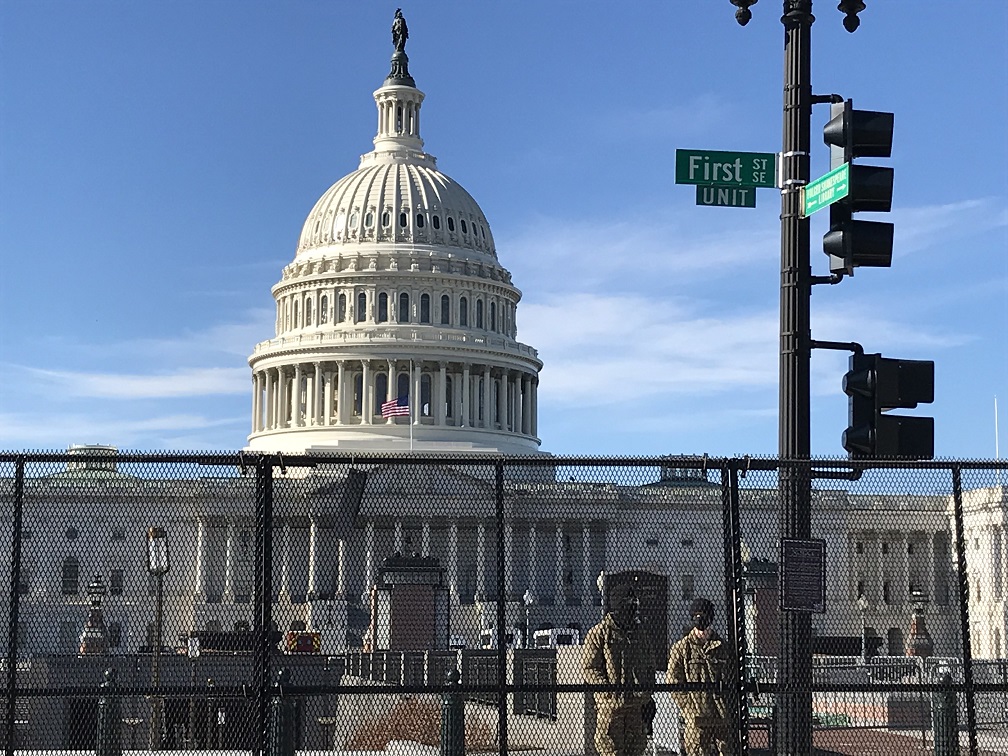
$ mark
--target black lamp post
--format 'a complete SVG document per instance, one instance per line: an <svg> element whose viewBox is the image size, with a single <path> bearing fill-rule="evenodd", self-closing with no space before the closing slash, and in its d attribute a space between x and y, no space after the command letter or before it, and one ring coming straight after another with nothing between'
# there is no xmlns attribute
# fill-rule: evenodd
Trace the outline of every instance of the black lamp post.
<svg viewBox="0 0 1008 756"><path fill-rule="evenodd" d="M831 100L813 96L811 84L811 52L812 0L784 0L781 21L785 29L785 58L783 82L783 125L779 183L781 188L781 262L779 396L779 456L782 461L779 477L782 539L809 539L811 534L811 479L803 468L787 465L788 461L801 461L810 459L810 361L812 342L810 331L810 297L812 284L808 219L802 217L801 190L810 180L809 155L812 104ZM776 741L779 754L811 754L811 619L809 613L784 610L781 618L777 705ZM838 9L845 14L844 27L851 33L858 27L857 13L866 8L862 0L840 0ZM743 26L752 18L750 8L757 0L729 0L736 8L736 20ZM782 578L786 569L781 552L779 572Z"/></svg>
<svg viewBox="0 0 1008 756"><path fill-rule="evenodd" d="M530 607L536 603L536 598L531 589L527 589L523 595L523 601L525 608L525 648L532 648L530 629Z"/></svg>
<svg viewBox="0 0 1008 756"><path fill-rule="evenodd" d="M152 704L150 742L150 750L160 750L162 745L162 713L163 701L157 692L160 682L160 659L163 631L163 587L164 577L170 569L170 562L166 531L162 528L152 527L147 530L147 568L149 573L156 577L156 605L155 634L151 673L152 686L155 690L151 700Z"/></svg>

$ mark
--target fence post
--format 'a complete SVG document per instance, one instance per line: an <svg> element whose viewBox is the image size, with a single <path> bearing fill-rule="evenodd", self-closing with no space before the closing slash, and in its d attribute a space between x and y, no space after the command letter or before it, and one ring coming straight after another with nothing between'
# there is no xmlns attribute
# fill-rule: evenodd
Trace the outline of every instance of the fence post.
<svg viewBox="0 0 1008 756"><path fill-rule="evenodd" d="M737 463L726 461L721 466L721 486L722 490L725 578L726 617L725 628L732 651L735 668L734 689L728 691L729 717L734 726L740 754L748 756L748 709L746 691L746 644L744 590L744 567L741 554L740 501L738 478L739 474Z"/></svg>
<svg viewBox="0 0 1008 756"><path fill-rule="evenodd" d="M932 693L932 731L935 756L959 756L957 708L956 694L951 674L946 672L942 679L943 690L937 690Z"/></svg>
<svg viewBox="0 0 1008 756"><path fill-rule="evenodd" d="M121 725L122 721L120 701L116 691L116 672L114 668L107 668L104 673L104 680L100 685L101 695L98 702L96 745L95 752L97 756L121 756L122 752L121 735Z"/></svg>
<svg viewBox="0 0 1008 756"><path fill-rule="evenodd" d="M6 699L5 748L7 756L13 756L15 747L15 710L17 698L17 661L18 633L22 555L22 543L25 457L20 454L15 461L14 504L12 531L10 589L9 587L10 604L7 633L7 651L6 688L8 692Z"/></svg>
<svg viewBox="0 0 1008 756"><path fill-rule="evenodd" d="M295 748L295 730L294 701L284 693L284 686L290 683L291 674L289 669L284 668L279 670L276 683L274 687L275 693L270 705L270 712L268 750L269 756L294 756Z"/></svg>
<svg viewBox="0 0 1008 756"><path fill-rule="evenodd" d="M273 462L271 457L260 456L255 459L255 492L256 514L254 591L254 692L255 731L252 747L254 753L263 754L267 751L268 710L270 667L272 644L272 580L273 474Z"/></svg>
<svg viewBox="0 0 1008 756"><path fill-rule="evenodd" d="M978 752L976 733L975 690L973 680L972 642L969 615L969 591L962 497L961 467L953 466L952 472L954 515L956 536L958 592L962 636L963 686L966 700L967 729L969 740L969 754L976 756Z"/></svg>
<svg viewBox="0 0 1008 756"><path fill-rule="evenodd" d="M464 756L465 737L464 716L464 700L458 688L460 681L458 670L453 667L448 673L446 681L449 686L442 695L442 720L441 725L440 756Z"/></svg>

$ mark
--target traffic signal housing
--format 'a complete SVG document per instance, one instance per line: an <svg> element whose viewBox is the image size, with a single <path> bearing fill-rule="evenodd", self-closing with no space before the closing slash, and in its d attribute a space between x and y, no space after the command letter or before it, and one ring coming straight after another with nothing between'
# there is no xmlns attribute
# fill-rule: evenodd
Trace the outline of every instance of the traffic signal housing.
<svg viewBox="0 0 1008 756"><path fill-rule="evenodd" d="M830 272L852 275L855 267L891 267L894 224L874 221L855 220L853 214L857 212L890 212L893 188L893 168L853 164L853 160L863 157L891 157L894 117L892 113L854 110L850 99L831 107L831 119L823 129L824 142L831 148L831 169L849 162L848 195L830 205L830 229L823 237L823 250L830 258Z"/></svg>
<svg viewBox="0 0 1008 756"><path fill-rule="evenodd" d="M911 409L934 400L934 362L885 358L878 354L855 353L850 357L849 368L843 379L843 388L849 399L848 427L843 434L842 443L850 458L932 459L934 455L934 418L887 414L891 409Z"/></svg>

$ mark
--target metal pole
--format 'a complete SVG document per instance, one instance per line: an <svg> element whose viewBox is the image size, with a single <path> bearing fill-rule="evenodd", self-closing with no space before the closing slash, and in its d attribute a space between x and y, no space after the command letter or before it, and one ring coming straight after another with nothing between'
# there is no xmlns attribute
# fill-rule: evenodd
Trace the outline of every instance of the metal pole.
<svg viewBox="0 0 1008 756"><path fill-rule="evenodd" d="M15 747L15 727L16 685L18 631L21 577L24 483L24 456L18 456L15 463L14 502L10 586L10 607L7 637L7 654L6 687L8 694L6 699L5 746L6 756L13 756Z"/></svg>
<svg viewBox="0 0 1008 756"><path fill-rule="evenodd" d="M497 522L497 576L498 580L496 625L497 629L498 716L498 740L502 753L507 753L508 739L508 702L506 693L507 677L507 652L505 618L505 597L504 592L506 584L505 568L506 566L505 547L504 476L503 461L499 459L495 467L495 491L496 497L495 506Z"/></svg>
<svg viewBox="0 0 1008 756"><path fill-rule="evenodd" d="M255 497L256 503L254 637L255 657L255 738L252 744L253 753L266 754L268 746L268 713L272 619L272 578L273 476L272 458L259 457L256 463Z"/></svg>
<svg viewBox="0 0 1008 756"><path fill-rule="evenodd" d="M799 463L810 458L810 302L811 280L808 219L801 216L801 187L808 183L812 99L811 82L811 52L812 0L784 0L782 22L785 29L785 49L781 175L781 257L779 407L779 455L782 461L779 477L782 538L810 538L810 479L808 466ZM777 742L780 753L794 755L811 753L811 621L808 612L781 611ZM786 567L780 558L781 576Z"/></svg>
<svg viewBox="0 0 1008 756"><path fill-rule="evenodd" d="M953 486L954 522L956 534L958 591L962 639L963 678L967 720L967 727L970 756L977 756L978 750L976 731L975 691L973 677L972 644L969 613L969 591L963 515L961 469L957 466L952 468Z"/></svg>

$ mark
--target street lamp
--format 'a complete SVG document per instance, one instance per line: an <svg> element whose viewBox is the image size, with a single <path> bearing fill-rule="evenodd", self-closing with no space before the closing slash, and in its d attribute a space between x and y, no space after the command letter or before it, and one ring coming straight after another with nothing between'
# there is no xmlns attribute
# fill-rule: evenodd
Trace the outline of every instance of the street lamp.
<svg viewBox="0 0 1008 756"><path fill-rule="evenodd" d="M155 641L152 657L152 686L155 690L151 700L152 704L150 743L150 750L160 750L162 743L162 699L156 693L160 680L160 670L159 666L163 631L163 586L164 576L170 569L169 552L166 531L162 528L152 527L147 530L147 568L150 575L156 576L156 600Z"/></svg>
<svg viewBox="0 0 1008 756"><path fill-rule="evenodd" d="M530 589L527 589L523 595L523 601L525 608L525 648L531 648L530 621L530 607L536 603L536 598Z"/></svg>
<svg viewBox="0 0 1008 756"><path fill-rule="evenodd" d="M866 596L862 594L858 598L857 602L861 615L861 664L866 665L868 661L867 626L866 625L866 614L868 606L868 602Z"/></svg>

